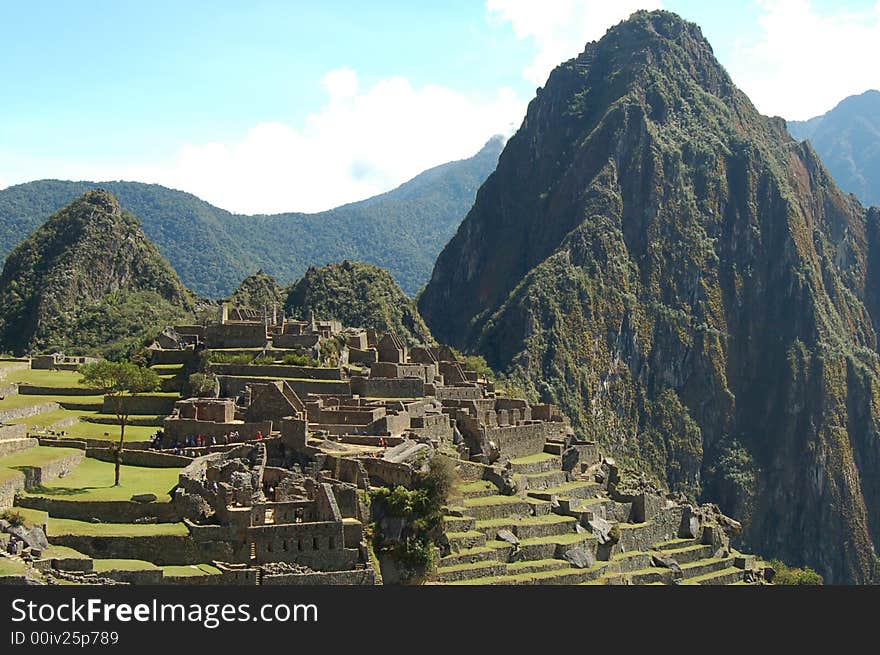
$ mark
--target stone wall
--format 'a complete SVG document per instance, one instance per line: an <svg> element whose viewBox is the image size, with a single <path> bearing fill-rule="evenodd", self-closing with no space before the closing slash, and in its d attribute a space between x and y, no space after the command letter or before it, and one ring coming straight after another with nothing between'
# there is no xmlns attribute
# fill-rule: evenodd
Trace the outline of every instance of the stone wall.
<svg viewBox="0 0 880 655"><path fill-rule="evenodd" d="M104 523L131 523L146 517L155 517L159 523L173 523L181 520L180 513L172 503L138 503L131 501L92 501L84 502L66 499L35 496L24 496L19 498L18 506L45 511L54 517L84 521L90 521L94 518L98 518Z"/></svg>
<svg viewBox="0 0 880 655"><path fill-rule="evenodd" d="M237 364L229 363L212 363L209 369L219 375L226 375L242 377L258 377L280 379L286 379L290 378L303 379L332 380L337 381L342 380L341 370L337 368L310 367L276 364L270 365Z"/></svg>
<svg viewBox="0 0 880 655"><path fill-rule="evenodd" d="M145 560L160 565L178 565L199 563L214 560L233 561L232 547L227 543L207 541L197 542L188 535L123 536L54 535L49 537L50 543L69 547L93 558L112 558Z"/></svg>
<svg viewBox="0 0 880 655"><path fill-rule="evenodd" d="M193 435L213 436L219 439L225 433L235 430L239 432L241 439L246 440L251 440L255 439L257 432L261 432L265 437L271 433L273 425L272 421L264 421L253 423L219 423L186 419L166 419L164 424L165 438L165 443L173 444L176 438L183 438Z"/></svg>
<svg viewBox="0 0 880 655"><path fill-rule="evenodd" d="M429 387L428 392L435 396L439 400L476 400L482 398L482 390L477 386L438 386L431 388Z"/></svg>
<svg viewBox="0 0 880 655"><path fill-rule="evenodd" d="M157 451L147 450L125 449L123 453L123 463L130 466L134 466L154 468L181 468L186 466L191 462L191 458ZM87 448L85 456L107 462L116 462L110 448L101 448Z"/></svg>
<svg viewBox="0 0 880 655"><path fill-rule="evenodd" d="M197 353L191 349L186 349L182 350L152 350L150 362L153 365L182 364L186 365L194 361L197 357Z"/></svg>
<svg viewBox="0 0 880 655"><path fill-rule="evenodd" d="M131 397L126 397L122 399L122 406L127 409L131 414L144 415L166 415L170 414L179 398L178 396L165 396L145 394ZM102 408L102 413L109 414L114 414L116 411L116 400L105 396Z"/></svg>
<svg viewBox="0 0 880 655"><path fill-rule="evenodd" d="M366 397L385 398L418 398L424 395L425 387L424 382L417 378L373 378L353 377L351 381L351 393Z"/></svg>
<svg viewBox="0 0 880 655"><path fill-rule="evenodd" d="M0 479L0 510L8 509L13 506L15 495L25 489L25 475L17 471L12 471L9 478Z"/></svg>
<svg viewBox="0 0 880 655"><path fill-rule="evenodd" d="M345 586L352 585L374 585L378 584L375 572L371 567L344 571L304 573L306 574L287 574L265 575L262 580L262 585L281 586L297 586L320 585Z"/></svg>
<svg viewBox="0 0 880 655"><path fill-rule="evenodd" d="M375 481L383 485L391 487L401 485L410 488L413 486L413 478L414 474L412 468L405 464L392 462L377 458L372 458L366 457L359 460L365 468L371 481Z"/></svg>
<svg viewBox="0 0 880 655"><path fill-rule="evenodd" d="M25 484L27 489L32 489L40 486L44 483L64 476L70 473L82 462L84 455L83 451L78 451L41 465L37 467L33 466L23 467L20 470L24 473L25 479Z"/></svg>
<svg viewBox="0 0 880 655"><path fill-rule="evenodd" d="M55 402L42 402L29 406L0 410L0 422L5 422L28 417L43 413L51 412L60 408L59 404Z"/></svg>
<svg viewBox="0 0 880 655"><path fill-rule="evenodd" d="M19 452L30 449L39 445L39 441L35 438L20 438L16 439L8 439L0 440L0 457L13 454Z"/></svg>
<svg viewBox="0 0 880 655"><path fill-rule="evenodd" d="M259 348L265 346L267 342L266 326L261 322L238 323L212 324L206 327L205 342L208 348Z"/></svg>
<svg viewBox="0 0 880 655"><path fill-rule="evenodd" d="M10 424L8 425L0 425L0 442L7 440L13 440L22 439L27 437L27 427L23 424Z"/></svg>
<svg viewBox="0 0 880 655"><path fill-rule="evenodd" d="M316 334L307 334L303 335L289 334L283 334L272 336L272 346L279 348L288 348L295 349L312 348L318 344L320 336Z"/></svg>
<svg viewBox="0 0 880 655"><path fill-rule="evenodd" d="M309 393L331 395L349 395L351 391L348 381L335 381L288 379L286 381L300 398L305 398ZM267 380L255 377L218 376L221 386L221 396L235 398L250 384L264 384Z"/></svg>
<svg viewBox="0 0 880 655"><path fill-rule="evenodd" d="M329 570L349 569L358 562L358 551L345 548L345 538L342 521L335 521L259 526L251 527L248 532L251 541L255 547L257 563L280 562L296 562L316 569Z"/></svg>

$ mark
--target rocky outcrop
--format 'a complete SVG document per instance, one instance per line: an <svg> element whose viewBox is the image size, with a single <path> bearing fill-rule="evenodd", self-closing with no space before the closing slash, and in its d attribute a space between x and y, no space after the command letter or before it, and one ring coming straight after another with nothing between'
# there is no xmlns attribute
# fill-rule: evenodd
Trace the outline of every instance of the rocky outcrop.
<svg viewBox="0 0 880 655"><path fill-rule="evenodd" d="M485 354L490 364L537 398L563 406L580 435L597 440L623 462L637 465L664 485L718 503L724 512L742 519L746 548L818 569L828 582L868 582L880 537L880 466L878 329L878 217L839 190L808 143L794 142L781 119L762 117L715 59L699 28L667 12L639 12L555 70L530 105L522 127L507 144L495 172L478 193L474 207L440 257L418 307L439 340Z"/></svg>

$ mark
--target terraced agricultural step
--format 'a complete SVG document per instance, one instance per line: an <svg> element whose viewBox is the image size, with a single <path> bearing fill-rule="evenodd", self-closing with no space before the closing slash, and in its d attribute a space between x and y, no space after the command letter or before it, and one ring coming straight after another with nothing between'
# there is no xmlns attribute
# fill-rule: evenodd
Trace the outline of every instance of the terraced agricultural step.
<svg viewBox="0 0 880 655"><path fill-rule="evenodd" d="M709 574L717 572L726 568L733 567L733 558L722 558L702 560L686 564L681 566L684 579L697 578Z"/></svg>
<svg viewBox="0 0 880 655"><path fill-rule="evenodd" d="M497 495L463 499L463 513L479 520L517 516L525 516L533 514L532 504L519 497Z"/></svg>
<svg viewBox="0 0 880 655"><path fill-rule="evenodd" d="M0 457L1 457L29 450L39 445L39 441L35 438L23 437L21 438L17 438L0 440Z"/></svg>
<svg viewBox="0 0 880 655"><path fill-rule="evenodd" d="M496 549L483 546L465 549L441 558L438 566L445 567L478 562L493 561L498 562L498 553Z"/></svg>
<svg viewBox="0 0 880 655"><path fill-rule="evenodd" d="M632 551L634 552L619 553L613 556L610 561L612 568L618 572L624 573L652 568L652 553L643 551Z"/></svg>
<svg viewBox="0 0 880 655"><path fill-rule="evenodd" d="M514 474L529 474L540 473L550 471L561 470L562 466L562 461L561 456L543 452L520 458L510 460L511 469Z"/></svg>
<svg viewBox="0 0 880 655"><path fill-rule="evenodd" d="M504 575L506 572L506 565L497 561L480 561L472 563L438 567L437 571L434 577L438 582L453 582L470 580L476 578L488 577Z"/></svg>
<svg viewBox="0 0 880 655"><path fill-rule="evenodd" d="M728 567L723 569L685 580L683 584L690 585L723 585L738 584L744 580L744 570L732 567Z"/></svg>
<svg viewBox="0 0 880 655"><path fill-rule="evenodd" d="M507 575L518 575L550 570L557 570L571 567L567 561L560 559L548 559L546 560L539 560L515 562L507 564Z"/></svg>
<svg viewBox="0 0 880 655"><path fill-rule="evenodd" d="M457 581L451 584L498 585L574 585L596 579L602 575L607 567L606 563L602 562L589 569L578 569L567 566L563 568L553 569L510 575L500 575Z"/></svg>
<svg viewBox="0 0 880 655"><path fill-rule="evenodd" d="M584 499L594 497L602 490L601 485L593 481L585 480L578 480L576 481L567 482L539 491L529 491L528 495L536 499L549 500L553 495L562 498L573 498Z"/></svg>
<svg viewBox="0 0 880 655"><path fill-rule="evenodd" d="M504 529L511 530L519 539L525 539L572 533L576 531L577 520L572 517L550 514L539 516L530 516L517 519L506 518L477 521L475 529L485 533L488 539L495 539L498 531Z"/></svg>
<svg viewBox="0 0 880 655"><path fill-rule="evenodd" d="M565 534L543 537L537 537L521 540L518 549L516 557L520 560L525 561L545 560L559 558L564 551L579 544L585 544L592 549L597 539L590 534L573 532ZM495 540L487 541L486 545L493 548L499 549L499 558L503 560L513 558L514 548L506 542Z"/></svg>
<svg viewBox="0 0 880 655"><path fill-rule="evenodd" d="M645 585L654 583L671 584L674 574L671 569L655 567L648 567L642 569L608 575L605 581L606 584L615 585L625 584L638 585Z"/></svg>
<svg viewBox="0 0 880 655"><path fill-rule="evenodd" d="M529 490L542 490L558 486L567 482L567 477L566 472L559 470L527 474L519 474L515 475L515 479L522 489Z"/></svg>
<svg viewBox="0 0 880 655"><path fill-rule="evenodd" d="M489 481L481 480L479 481L458 485L452 489L452 497L469 498L473 498L490 496L499 494L499 489Z"/></svg>
<svg viewBox="0 0 880 655"><path fill-rule="evenodd" d="M448 515L443 517L444 530L448 532L465 532L475 529L476 519L469 516L450 516Z"/></svg>
<svg viewBox="0 0 880 655"><path fill-rule="evenodd" d="M554 455L561 456L564 449L564 443L560 442L550 441L546 441L544 448L544 453Z"/></svg>
<svg viewBox="0 0 880 655"><path fill-rule="evenodd" d="M714 552L713 545L692 544L677 548L669 548L659 551L663 556L675 559L678 564L682 565L710 558Z"/></svg>
<svg viewBox="0 0 880 655"><path fill-rule="evenodd" d="M486 536L481 532L471 530L462 532L447 532L445 536L449 539L450 546L454 552L459 552L463 550L486 545Z"/></svg>

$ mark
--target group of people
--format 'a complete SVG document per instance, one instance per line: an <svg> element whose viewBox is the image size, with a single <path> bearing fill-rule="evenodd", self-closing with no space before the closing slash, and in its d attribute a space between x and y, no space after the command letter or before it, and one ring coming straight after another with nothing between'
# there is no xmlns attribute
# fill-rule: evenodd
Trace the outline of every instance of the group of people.
<svg viewBox="0 0 880 655"><path fill-rule="evenodd" d="M181 454L188 455L187 449L201 448L219 445L225 445L247 441L237 430L233 431L225 432L219 437L212 435L201 435L203 434L190 435L182 439L179 436L170 447L175 454ZM159 430L152 439L152 449L158 449L167 448L170 446L164 444L164 434L162 430ZM256 440L262 440L265 438L262 431L257 431L253 438Z"/></svg>

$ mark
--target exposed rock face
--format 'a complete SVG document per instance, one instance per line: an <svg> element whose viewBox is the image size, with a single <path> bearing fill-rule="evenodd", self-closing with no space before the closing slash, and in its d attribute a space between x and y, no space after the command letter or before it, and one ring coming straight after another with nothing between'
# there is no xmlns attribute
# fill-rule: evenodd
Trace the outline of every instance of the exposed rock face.
<svg viewBox="0 0 880 655"><path fill-rule="evenodd" d="M829 582L866 582L872 575L876 544L880 543L880 385L876 333L880 316L880 211L867 211L837 188L809 145L794 142L781 119L762 117L719 65L698 27L666 12L639 12L555 70L531 104L521 128L505 147L496 170L479 192L474 207L442 254L418 306L439 340L486 355L493 368L502 370L536 396L564 407L580 434L598 439L624 462L634 463L670 486L718 502L724 512L744 519L743 539L750 550L817 568Z"/></svg>
<svg viewBox="0 0 880 655"><path fill-rule="evenodd" d="M116 339L131 338L151 325L155 327L170 319L179 318L192 307L193 300L171 267L144 234L136 217L122 210L114 197L104 190L94 190L85 194L51 217L9 255L0 276L0 347L18 352L36 349L79 347L99 348Z"/></svg>
<svg viewBox="0 0 880 655"><path fill-rule="evenodd" d="M420 315L414 301L407 296L387 271L379 267L357 262L343 262L320 267L310 267L303 278L291 285L284 309L295 318L306 319L311 311L319 319L337 319L343 324L394 332L410 345L421 343L434 343L431 334Z"/></svg>

